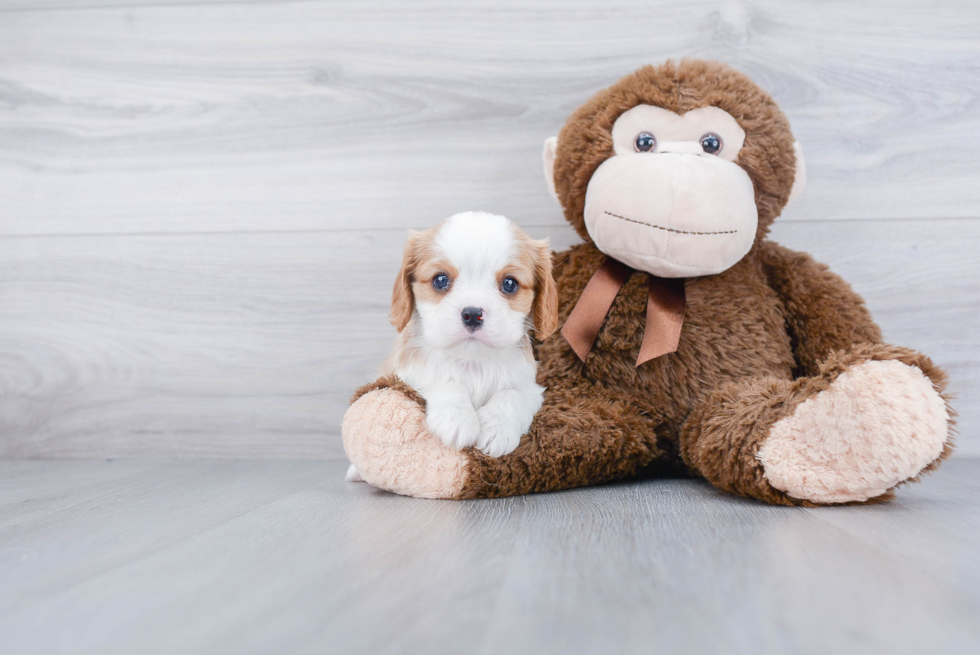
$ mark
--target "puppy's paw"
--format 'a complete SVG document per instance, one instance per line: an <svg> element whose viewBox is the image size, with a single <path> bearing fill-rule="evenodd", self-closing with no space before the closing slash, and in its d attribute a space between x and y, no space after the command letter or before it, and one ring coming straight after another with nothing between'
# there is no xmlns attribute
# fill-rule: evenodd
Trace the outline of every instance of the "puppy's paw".
<svg viewBox="0 0 980 655"><path fill-rule="evenodd" d="M479 438L476 443L478 449L492 457L500 457L513 451L519 445L521 437L526 430L526 425L515 415L492 405L488 405L477 410L481 428Z"/></svg>
<svg viewBox="0 0 980 655"><path fill-rule="evenodd" d="M477 414L472 405L468 402L435 403L429 402L426 412L426 428L448 446L460 449L476 444L480 434L480 423Z"/></svg>
<svg viewBox="0 0 980 655"><path fill-rule="evenodd" d="M359 473L353 464L349 467L345 477L345 482L364 482L364 480Z"/></svg>

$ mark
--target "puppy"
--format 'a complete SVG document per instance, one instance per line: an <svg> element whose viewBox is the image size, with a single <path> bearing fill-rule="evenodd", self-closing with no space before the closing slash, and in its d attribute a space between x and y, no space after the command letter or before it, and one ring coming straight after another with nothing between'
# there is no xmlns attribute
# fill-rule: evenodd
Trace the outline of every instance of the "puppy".
<svg viewBox="0 0 980 655"><path fill-rule="evenodd" d="M390 319L400 334L381 374L398 376L426 399L426 427L446 444L458 448L473 446L496 458L515 450L542 404L544 388L536 384L536 365L528 332L532 325L537 339L548 337L557 328L557 290L551 273L552 259L548 241L535 241L504 216L478 212L468 212L455 215L427 231L411 233L394 287ZM359 479L353 469L347 479Z"/></svg>

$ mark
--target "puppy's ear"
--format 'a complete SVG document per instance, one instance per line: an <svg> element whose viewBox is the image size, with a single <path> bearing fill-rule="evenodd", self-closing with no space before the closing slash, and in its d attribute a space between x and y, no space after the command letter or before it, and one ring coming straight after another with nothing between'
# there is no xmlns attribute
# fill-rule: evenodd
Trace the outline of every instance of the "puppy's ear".
<svg viewBox="0 0 980 655"><path fill-rule="evenodd" d="M535 253L535 297L533 306L535 335L538 340L543 340L549 336L557 329L558 317L558 296L557 287L552 274L552 255L549 243L546 239L532 242Z"/></svg>
<svg viewBox="0 0 980 655"><path fill-rule="evenodd" d="M418 261L418 247L421 234L411 230L404 253L402 264L395 281L392 294L392 303L389 317L393 326L400 332L406 327L414 312L415 302L412 286L414 274Z"/></svg>

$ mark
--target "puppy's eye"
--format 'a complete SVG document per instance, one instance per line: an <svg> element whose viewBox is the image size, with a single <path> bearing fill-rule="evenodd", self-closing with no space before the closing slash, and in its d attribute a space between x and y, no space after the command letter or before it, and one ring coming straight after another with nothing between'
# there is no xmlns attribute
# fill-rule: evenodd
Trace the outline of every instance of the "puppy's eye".
<svg viewBox="0 0 980 655"><path fill-rule="evenodd" d="M519 284L514 278L510 277L506 277L501 284L501 291L506 294L513 294L517 292L519 288Z"/></svg>
<svg viewBox="0 0 980 655"><path fill-rule="evenodd" d="M705 153L710 154L718 154L721 150L723 146L722 139L717 135L713 133L708 133L701 137L700 143Z"/></svg>
<svg viewBox="0 0 980 655"><path fill-rule="evenodd" d="M450 279L448 275L440 273L434 277L432 281L432 285L435 289L440 290L444 290L448 288L450 284Z"/></svg>
<svg viewBox="0 0 980 655"><path fill-rule="evenodd" d="M652 152L656 146L656 139L650 132L640 132L635 138L634 147L637 152Z"/></svg>

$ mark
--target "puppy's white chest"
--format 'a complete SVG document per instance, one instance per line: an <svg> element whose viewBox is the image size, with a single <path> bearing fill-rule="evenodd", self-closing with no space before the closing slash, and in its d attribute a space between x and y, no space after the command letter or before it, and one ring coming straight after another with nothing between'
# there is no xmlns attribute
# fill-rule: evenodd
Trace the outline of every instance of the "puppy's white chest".
<svg viewBox="0 0 980 655"><path fill-rule="evenodd" d="M456 361L453 380L463 386L467 391L475 408L479 409L489 401L500 390L517 386L521 376L519 371L512 364L508 367L507 362L481 361Z"/></svg>
<svg viewBox="0 0 980 655"><path fill-rule="evenodd" d="M497 393L506 389L534 388L535 366L523 352L513 349L488 352L485 357L456 357L444 352L430 352L425 358L397 371L399 377L418 390L425 397L432 391L451 385L456 385L466 392L474 408L478 409L486 404Z"/></svg>

